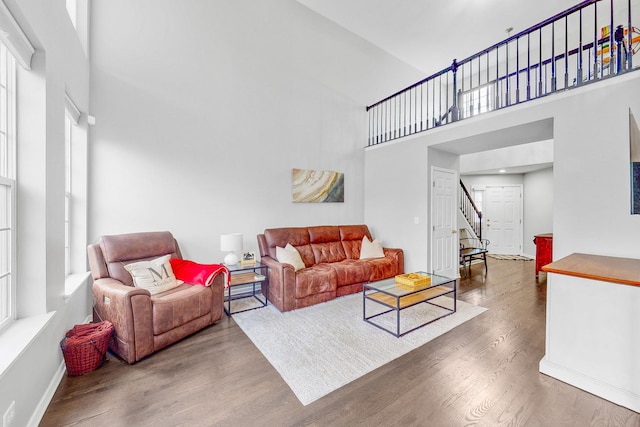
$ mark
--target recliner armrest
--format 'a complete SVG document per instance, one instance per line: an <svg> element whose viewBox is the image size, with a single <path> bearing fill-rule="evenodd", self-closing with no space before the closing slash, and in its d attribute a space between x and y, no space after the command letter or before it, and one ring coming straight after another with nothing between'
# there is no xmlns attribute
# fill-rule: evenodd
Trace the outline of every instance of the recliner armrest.
<svg viewBox="0 0 640 427"><path fill-rule="evenodd" d="M393 259L397 266L399 271L398 274L404 274L404 253L402 249L396 248L383 248L384 253L385 257Z"/></svg>
<svg viewBox="0 0 640 427"><path fill-rule="evenodd" d="M263 256L260 261L263 264L267 265L269 269L269 301L281 311L288 311L295 308L295 277L296 273L294 268L291 264L281 263L268 256Z"/></svg>
<svg viewBox="0 0 640 427"><path fill-rule="evenodd" d="M145 289L128 286L115 279L109 278L94 280L93 287L93 294L95 299L94 310L100 320L107 320L113 324L115 332L115 344L120 349L119 354L129 363L133 363L152 351L153 347L153 324L151 304L151 293Z"/></svg>

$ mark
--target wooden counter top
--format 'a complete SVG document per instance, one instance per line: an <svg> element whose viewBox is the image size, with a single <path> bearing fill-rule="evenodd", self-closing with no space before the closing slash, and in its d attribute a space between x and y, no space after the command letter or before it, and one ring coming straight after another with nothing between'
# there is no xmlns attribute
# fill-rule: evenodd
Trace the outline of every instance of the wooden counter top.
<svg viewBox="0 0 640 427"><path fill-rule="evenodd" d="M579 277L633 286L640 286L640 259L636 259L595 255L575 253L542 267L542 270L548 273L553 273Z"/></svg>

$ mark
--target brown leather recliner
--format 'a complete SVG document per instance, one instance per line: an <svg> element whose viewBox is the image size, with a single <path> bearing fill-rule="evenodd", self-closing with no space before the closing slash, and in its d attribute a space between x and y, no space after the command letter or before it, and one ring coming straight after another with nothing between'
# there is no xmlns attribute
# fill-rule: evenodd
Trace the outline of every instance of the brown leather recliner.
<svg viewBox="0 0 640 427"><path fill-rule="evenodd" d="M186 283L172 289L152 295L147 289L134 287L132 277L124 266L129 263L157 258L167 254L174 258L183 258L178 245L171 232L145 232L119 235L102 236L98 243L88 245L88 257L93 279L93 293L94 297L93 318L95 322L107 320L113 324L116 333L109 348L127 362L134 363L151 354L221 319L223 314L225 274L217 275L210 286L191 285Z"/></svg>

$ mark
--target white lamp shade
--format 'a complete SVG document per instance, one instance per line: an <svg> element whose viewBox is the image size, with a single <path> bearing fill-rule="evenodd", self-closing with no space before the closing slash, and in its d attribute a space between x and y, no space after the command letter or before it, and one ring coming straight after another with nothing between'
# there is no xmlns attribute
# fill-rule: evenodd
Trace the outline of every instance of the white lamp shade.
<svg viewBox="0 0 640 427"><path fill-rule="evenodd" d="M243 247L243 237L242 233L234 233L230 234L220 235L220 251L230 252L225 256L224 263L228 265L233 265L239 263L239 257L237 253L241 252Z"/></svg>

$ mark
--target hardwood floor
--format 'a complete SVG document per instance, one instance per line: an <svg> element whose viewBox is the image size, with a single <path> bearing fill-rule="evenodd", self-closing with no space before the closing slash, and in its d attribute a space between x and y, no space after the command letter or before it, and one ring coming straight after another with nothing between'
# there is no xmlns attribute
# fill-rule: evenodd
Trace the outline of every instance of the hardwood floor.
<svg viewBox="0 0 640 427"><path fill-rule="evenodd" d="M544 354L545 334L546 274L536 283L533 261L501 261L490 259L486 277L482 264L474 265L472 275L459 283L459 299L485 307L489 310L438 338L305 407L301 405L276 371L230 317L132 366L113 358L100 369L79 377L64 377L41 422L41 426L298 426L302 425L335 426L359 425L374 426L408 425L425 426L640 426L640 414L611 403L538 372L538 365Z"/></svg>

